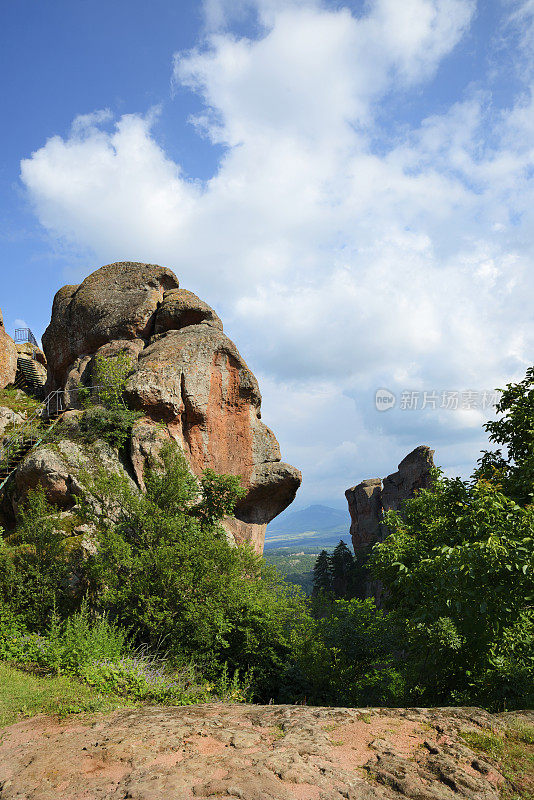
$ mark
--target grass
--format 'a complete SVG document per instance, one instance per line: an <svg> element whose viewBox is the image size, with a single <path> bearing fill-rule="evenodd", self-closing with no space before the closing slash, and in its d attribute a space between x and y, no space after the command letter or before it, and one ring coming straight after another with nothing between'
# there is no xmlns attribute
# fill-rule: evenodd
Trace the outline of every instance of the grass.
<svg viewBox="0 0 534 800"><path fill-rule="evenodd" d="M19 413L23 412L27 412L30 417L40 405L40 401L22 391L13 387L8 387L0 390L0 405L9 408L14 411Z"/></svg>
<svg viewBox="0 0 534 800"><path fill-rule="evenodd" d="M25 717L29 717L42 713L64 717L74 713L108 711L128 705L124 698L103 695L93 689L65 676L53 677L39 677L16 669L0 662L0 727L12 724Z"/></svg>
<svg viewBox="0 0 534 800"><path fill-rule="evenodd" d="M534 796L534 726L526 724L519 719L515 719L507 725L503 734L471 731L462 733L463 739L476 751L482 753L494 762L506 780L506 784L503 788L502 793L503 800L531 800Z"/></svg>
<svg viewBox="0 0 534 800"><path fill-rule="evenodd" d="M273 738L276 740L284 738L286 734L283 728L280 724L278 724L271 729L272 731Z"/></svg>

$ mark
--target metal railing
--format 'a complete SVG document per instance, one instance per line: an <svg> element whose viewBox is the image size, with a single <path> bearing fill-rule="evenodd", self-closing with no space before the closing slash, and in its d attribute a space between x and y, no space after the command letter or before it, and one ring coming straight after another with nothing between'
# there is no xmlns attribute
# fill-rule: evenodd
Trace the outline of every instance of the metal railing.
<svg viewBox="0 0 534 800"><path fill-rule="evenodd" d="M94 387L82 387L68 391L68 401L65 400L65 390L57 390L49 393L42 404L36 409L34 414L19 424L8 439L0 446L0 471L5 470L9 465L12 457L23 446L27 451L44 440L57 421L57 417L73 406L73 396L81 392L94 403L98 403L100 396L100 386ZM41 428L42 424L48 420L49 424L45 429ZM8 474L0 484L0 490L9 476Z"/></svg>
<svg viewBox="0 0 534 800"><path fill-rule="evenodd" d="M30 328L15 328L15 335L14 339L15 343L29 343L35 346L35 347L39 347L37 340Z"/></svg>

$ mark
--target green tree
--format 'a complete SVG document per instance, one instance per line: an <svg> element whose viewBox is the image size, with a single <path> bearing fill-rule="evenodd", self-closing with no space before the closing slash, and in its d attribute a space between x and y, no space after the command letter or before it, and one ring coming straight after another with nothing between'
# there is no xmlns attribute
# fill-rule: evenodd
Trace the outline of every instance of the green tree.
<svg viewBox="0 0 534 800"><path fill-rule="evenodd" d="M406 618L409 631L407 639L411 688L415 698L425 702L482 702L495 706L523 704L533 699L534 653L532 646L532 607L534 600L534 509L521 507L499 490L498 486L484 480L463 481L444 478L436 470L431 489L421 491L405 505L402 519L397 512L388 512L385 520L391 533L384 541L373 548L370 564L374 576L383 582L389 592L388 605ZM530 644L525 647L519 644L523 635Z"/></svg>
<svg viewBox="0 0 534 800"><path fill-rule="evenodd" d="M345 598L352 596L354 576L354 558L348 547L342 539L335 548L330 559L332 571L332 588L336 597Z"/></svg>
<svg viewBox="0 0 534 800"><path fill-rule="evenodd" d="M47 500L43 488L39 487L29 493L21 512L19 524L13 533L4 539L0 535L0 603L10 607L31 630L41 630L47 626L54 607L63 616L77 606L77 596L70 586L77 567L67 547L58 512Z"/></svg>
<svg viewBox="0 0 534 800"><path fill-rule="evenodd" d="M402 621L397 615L376 608L373 600L369 599L363 601L353 598L349 600L337 600L332 603L331 613L318 620L314 634L313 642L301 656L302 668L308 682L308 697L314 704L347 706L394 705L402 704L404 700L404 680L401 663L396 655L405 630Z"/></svg>
<svg viewBox="0 0 534 800"><path fill-rule="evenodd" d="M146 478L146 495L134 492L119 476L101 475L90 490L100 505L108 509L108 515L95 518L99 528L99 548L90 565L93 596L102 609L134 632L138 643L166 650L174 661L193 659L215 674L226 662L231 670L254 670L254 684L260 698L274 697L277 683L294 659L292 655L299 625L305 630L307 617L303 598L282 581L278 573L267 565L249 546L236 547L229 544L219 521L229 514L240 493L236 481L210 472L199 482L190 474L183 455L176 449L167 448L162 452L163 470L150 469Z"/></svg>
<svg viewBox="0 0 534 800"><path fill-rule="evenodd" d="M496 409L501 418L487 422L484 426L491 442L505 446L506 456L501 449L494 451L485 451L479 462L479 467L474 477L490 480L501 486L504 492L523 506L533 502L534 492L534 367L530 367L527 371L524 379L516 384L508 384L504 390L499 390L501 395Z"/></svg>
<svg viewBox="0 0 534 800"><path fill-rule="evenodd" d="M132 357L126 353L118 353L107 357L98 353L95 358L92 373L93 386L98 387L98 399L105 407L111 410L123 409L127 408L124 398L124 389L127 377L132 369Z"/></svg>
<svg viewBox="0 0 534 800"><path fill-rule="evenodd" d="M317 597L323 594L330 594L332 591L332 569L331 558L326 550L322 550L316 560L313 570L313 584L312 597Z"/></svg>

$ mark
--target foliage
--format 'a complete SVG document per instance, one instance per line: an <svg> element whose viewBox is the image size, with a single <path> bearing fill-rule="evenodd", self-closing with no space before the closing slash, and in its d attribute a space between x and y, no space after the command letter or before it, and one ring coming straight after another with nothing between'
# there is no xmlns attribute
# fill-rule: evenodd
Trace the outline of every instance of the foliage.
<svg viewBox="0 0 534 800"><path fill-rule="evenodd" d="M324 550L319 554L314 567L312 597L316 598L315 607L318 615L322 615L326 606L328 606L328 598L347 599L357 597L364 599L362 590L368 573L366 565L368 558L368 551L358 553L354 555L344 541L340 540L338 544L331 554Z"/></svg>
<svg viewBox="0 0 534 800"><path fill-rule="evenodd" d="M90 490L103 505L115 504L115 520L99 517L99 550L90 563L93 597L124 626L135 631L136 641L157 648L163 646L177 662L194 657L211 675L217 675L225 662L230 670L254 671L254 685L259 692L274 692L277 674L284 669L292 647L292 627L304 611L302 599L285 585L278 574L270 568L248 547L230 547L219 521L229 513L238 494L235 482L211 473L199 484L189 471L182 454L169 447L162 451L163 469L151 468L146 477L146 495L135 494L120 476L101 475Z"/></svg>
<svg viewBox="0 0 534 800"><path fill-rule="evenodd" d="M79 421L79 430L83 437L90 442L100 439L104 440L112 447L118 450L122 449L131 436L132 428L141 415L139 412L129 410L121 407L112 408L93 407L85 410Z"/></svg>
<svg viewBox="0 0 534 800"><path fill-rule="evenodd" d="M13 385L0 389L0 406L6 407L17 413L27 413L30 417L36 412L40 405L40 401L25 392L21 389L15 388Z"/></svg>
<svg viewBox="0 0 534 800"><path fill-rule="evenodd" d="M507 451L507 457L503 456L501 449L494 451L485 451L479 462L479 468L475 474L476 478L490 480L500 486L505 493L522 505L533 502L534 496L534 367L530 367L527 371L524 379L516 384L508 384L504 390L500 390L501 396L496 408L501 417L486 423L484 427L489 434L490 441L505 446Z"/></svg>
<svg viewBox="0 0 534 800"><path fill-rule="evenodd" d="M126 705L127 701L111 696L103 696L99 691L68 676L41 677L21 671L0 661L0 728L14 723L22 717L30 717L37 714L54 714L63 717L73 713L107 711Z"/></svg>
<svg viewBox="0 0 534 800"><path fill-rule="evenodd" d="M265 561L275 567L281 574L286 582L299 587L303 590L306 595L310 596L313 588L313 567L317 557L317 552L310 548L304 548L294 552L290 547L282 547L265 550L263 556Z"/></svg>
<svg viewBox="0 0 534 800"><path fill-rule="evenodd" d="M132 369L132 357L126 353L119 353L107 357L98 353L95 358L92 373L93 385L97 387L100 402L110 410L126 408L123 396L126 380Z"/></svg>
<svg viewBox="0 0 534 800"><path fill-rule="evenodd" d="M84 601L79 611L61 621L54 609L48 627L40 633L29 632L21 618L15 616L7 606L0 607L0 631L2 635L0 646L0 658L18 664L32 663L45 670L58 674L62 673L77 674L88 664L97 659L107 659L116 660L127 651L127 632L119 628L104 615L97 616L91 613Z"/></svg>
<svg viewBox="0 0 534 800"><path fill-rule="evenodd" d="M124 391L126 379L132 368L132 358L124 352L112 356L106 357L101 354L96 355L93 368L93 382L95 388L91 391L90 387L81 387L78 392L79 398L87 407L79 421L79 430L82 436L90 442L101 439L120 451L131 436L132 427L141 414L135 411L129 410L124 400ZM100 405L93 405L96 399Z"/></svg>
<svg viewBox="0 0 534 800"><path fill-rule="evenodd" d="M352 553L344 542L341 539L331 555L332 579L332 588L336 596L342 598L346 598L352 595L352 588L354 568L354 558Z"/></svg>
<svg viewBox="0 0 534 800"><path fill-rule="evenodd" d="M75 676L105 695L115 695L139 701L148 701L178 705L211 700L231 698L235 703L247 700L247 680L241 680L237 670L230 679L227 668L223 669L220 679L213 684L201 679L192 664L186 664L183 668L171 670L163 660L146 651L133 652L128 645L126 630L111 622L107 616L92 614L84 602L80 610L61 622L54 613L46 633L30 633L21 621L5 607L0 607L0 659L21 666L36 668L47 673Z"/></svg>
<svg viewBox="0 0 534 800"><path fill-rule="evenodd" d="M21 512L20 521L14 533L4 542L0 535L0 606L8 606L32 630L42 630L47 624L52 611L56 606L61 615L67 614L75 605L76 600L70 589L69 582L75 568L72 558L66 548L64 535L60 529L59 514L47 501L43 487L29 492Z"/></svg>
<svg viewBox="0 0 534 800"><path fill-rule="evenodd" d="M534 510L522 508L500 492L496 486L486 481L467 482L443 478L435 471L432 489L421 491L405 505L402 518L397 512L388 512L386 522L391 534L373 549L370 566L375 577L385 584L389 593L388 605L405 616L408 624L407 646L409 654L411 691L423 702L481 702L493 707L512 706L533 699L534 656L531 606L534 599Z"/></svg>
<svg viewBox="0 0 534 800"><path fill-rule="evenodd" d="M237 501L245 496L246 492L242 485L241 477L232 475L219 475L211 469L206 469L201 477L202 500L195 510L196 514L202 522L203 526L209 528L225 516L232 515Z"/></svg>
<svg viewBox="0 0 534 800"><path fill-rule="evenodd" d="M332 591L332 564L330 556L326 550L322 550L316 560L313 570L313 585L312 596L317 597L323 594L330 594Z"/></svg>
<svg viewBox="0 0 534 800"><path fill-rule="evenodd" d="M403 634L403 623L395 615L376 608L373 600L362 601L354 598L349 600L338 600L333 603L331 613L317 622L313 646L302 656L302 668L310 684L309 689L310 698L314 703L351 706L382 705L398 705L404 698L404 679L395 658L394 653Z"/></svg>
<svg viewBox="0 0 534 800"><path fill-rule="evenodd" d="M498 733L491 731L464 731L461 736L471 748L484 754L485 758L489 757L506 780L505 786L501 788L501 797L505 800L531 800L534 792L534 726L524 722L519 718L510 718L503 732Z"/></svg>

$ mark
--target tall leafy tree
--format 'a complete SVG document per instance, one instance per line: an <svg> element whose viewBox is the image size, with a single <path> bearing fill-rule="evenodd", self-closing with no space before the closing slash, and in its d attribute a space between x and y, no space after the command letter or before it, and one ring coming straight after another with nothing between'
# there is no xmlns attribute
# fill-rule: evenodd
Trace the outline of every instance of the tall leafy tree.
<svg viewBox="0 0 534 800"><path fill-rule="evenodd" d="M524 379L516 384L508 384L504 390L499 390L501 396L496 408L500 418L486 423L484 427L489 434L490 441L505 446L505 453L500 449L493 451L485 451L479 462L479 467L474 477L490 480L503 488L503 492L522 505L532 503L534 499L534 367L530 367L527 371Z"/></svg>
<svg viewBox="0 0 534 800"><path fill-rule="evenodd" d="M99 546L89 565L94 602L120 623L131 630L140 644L163 648L176 660L193 658L208 671L216 673L226 661L230 669L253 670L254 684L260 698L274 697L282 675L291 661L294 641L300 629L308 624L303 599L248 546L231 547L219 522L231 512L242 491L236 478L207 472L199 482L190 472L181 451L168 447L161 452L163 469L152 467L145 478L146 494L134 492L126 481L117 475L102 474L89 489L100 505L111 510L106 516L96 515Z"/></svg>
<svg viewBox="0 0 534 800"><path fill-rule="evenodd" d="M465 481L444 478L436 471L431 489L421 491L405 505L402 518L394 511L385 516L391 534L371 552L371 569L389 590L388 604L408 620L409 633L405 644L408 651L412 692L424 702L476 702L496 707L525 705L534 701L534 507L523 508L501 492L497 486L486 480Z"/></svg>

